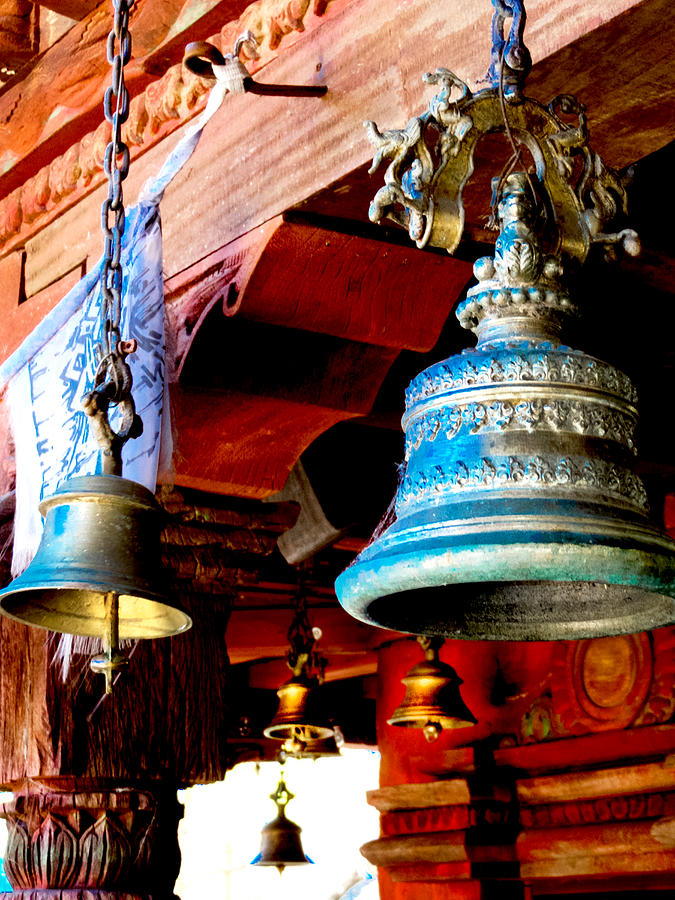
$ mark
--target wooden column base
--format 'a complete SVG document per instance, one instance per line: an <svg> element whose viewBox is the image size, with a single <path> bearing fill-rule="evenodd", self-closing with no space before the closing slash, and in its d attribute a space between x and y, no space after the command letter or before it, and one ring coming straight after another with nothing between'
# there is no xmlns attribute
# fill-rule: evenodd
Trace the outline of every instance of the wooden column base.
<svg viewBox="0 0 675 900"><path fill-rule="evenodd" d="M4 868L15 891L1 896L36 900L172 900L174 884L181 864L176 830L183 811L173 788L164 785L134 786L88 783L84 786L65 779L50 779L48 785L32 782L16 788L14 799L0 807L0 814L8 823L8 839Z"/></svg>

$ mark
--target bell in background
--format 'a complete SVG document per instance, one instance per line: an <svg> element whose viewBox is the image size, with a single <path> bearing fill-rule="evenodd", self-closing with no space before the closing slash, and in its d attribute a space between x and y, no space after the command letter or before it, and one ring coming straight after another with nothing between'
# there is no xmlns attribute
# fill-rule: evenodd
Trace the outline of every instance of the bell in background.
<svg viewBox="0 0 675 900"><path fill-rule="evenodd" d="M456 310L461 325L477 335L477 345L428 368L408 385L403 421L406 462L395 500L395 519L336 580L336 594L347 611L364 622L399 631L458 638L524 640L577 639L649 630L675 621L675 543L650 522L646 490L636 472L637 394L629 378L611 365L563 344L565 326L579 313L570 290L591 250L611 255L619 246L632 255L640 251L637 235L628 229L610 234L612 222L627 209L624 182L590 149L584 108L572 95L561 95L545 106L521 94L525 72L510 71L476 94L446 68L423 78L441 88L424 114L399 131L368 124L377 151L374 168L385 158L391 162L369 212L373 221L389 218L405 226L419 247L428 244L455 251L463 230L462 188L472 173L474 148L485 134L503 131L511 141L515 154L492 186L499 233L493 257L478 259L473 269L478 282ZM530 153L536 171L510 173L525 147ZM523 44L513 60L530 58ZM495 58L510 69L498 45ZM509 40L520 44L520 35L512 31Z"/></svg>
<svg viewBox="0 0 675 900"><path fill-rule="evenodd" d="M270 797L277 805L277 814L276 818L264 826L261 833L261 849L259 854L252 860L251 865L260 866L275 866L281 875L286 867L313 863L303 852L300 834L302 829L295 823L288 819L285 814L285 808L288 803L295 795L289 792L285 784L282 772L279 783L274 793Z"/></svg>
<svg viewBox="0 0 675 900"><path fill-rule="evenodd" d="M315 759L329 757L341 757L341 748L344 743L344 737L339 726L334 726L330 737L305 742L292 737L283 743L278 756L281 763L289 756L299 759Z"/></svg>
<svg viewBox="0 0 675 900"><path fill-rule="evenodd" d="M388 725L422 729L426 740L431 742L437 739L443 730L467 727L477 724L477 720L462 700L459 687L463 682L452 667L439 659L439 651L444 639L421 636L417 639L425 654L425 661L414 665L402 680L406 690L403 701L387 721Z"/></svg>
<svg viewBox="0 0 675 900"><path fill-rule="evenodd" d="M122 658L115 654L117 640L165 637L183 632L191 626L191 618L168 599L164 592L160 560L161 511L152 493L138 483L113 475L88 475L70 478L59 485L55 493L41 503L40 510L45 520L42 538L36 555L27 570L0 592L0 608L4 614L23 623L59 632L102 639L113 669L122 665ZM106 674L106 657L94 661L94 668Z"/></svg>
<svg viewBox="0 0 675 900"><path fill-rule="evenodd" d="M333 728L329 723L326 713L321 708L317 695L319 684L317 679L308 676L304 671L278 688L279 708L273 720L263 731L266 737L278 740L290 741L305 748L313 742L328 739L333 736Z"/></svg>
<svg viewBox="0 0 675 900"><path fill-rule="evenodd" d="M292 678L278 689L279 705L274 720L262 731L265 736L276 740L289 741L297 748L305 748L309 743L333 737L334 731L325 712L321 707L319 675L322 681L325 661L319 658L315 646L321 635L321 630L311 626L308 618L306 588L306 570L298 569L298 588L295 600L295 609L288 633L289 650L287 656L287 664L292 673Z"/></svg>

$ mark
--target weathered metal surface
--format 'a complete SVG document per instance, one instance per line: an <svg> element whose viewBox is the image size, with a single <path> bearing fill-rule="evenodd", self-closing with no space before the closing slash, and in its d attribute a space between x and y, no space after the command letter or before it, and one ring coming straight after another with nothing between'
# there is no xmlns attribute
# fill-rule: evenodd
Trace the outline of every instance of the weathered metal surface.
<svg viewBox="0 0 675 900"><path fill-rule="evenodd" d="M404 226L419 246L431 243L454 251L463 231L462 189L473 170L473 148L487 132L504 130L515 153L493 185L499 233L493 258L478 259L473 270L478 280L456 312L461 325L477 334L478 346L428 368L408 387L403 425L406 435L406 464L396 497L395 520L335 583L340 601L356 618L400 631L480 639L533 640L590 637L649 629L674 621L675 543L649 524L646 490L634 471L636 392L629 379L618 370L561 343L565 324L579 313L569 293L569 272L583 264L595 244L611 256L617 244L633 255L640 250L634 231L607 232L627 203L623 182L590 148L583 107L571 96L558 97L547 108L497 87L472 96L467 86L445 68L424 79L441 87L426 113L409 121L405 129L381 132L369 122L371 137L377 149L373 167L389 158L384 184L370 207L375 222L386 216ZM532 153L536 171L511 173L525 147ZM574 126L559 116L576 115Z"/></svg>
<svg viewBox="0 0 675 900"><path fill-rule="evenodd" d="M78 476L63 482L54 494L41 503L45 526L42 542L33 562L25 572L0 592L0 611L21 622L60 632L102 638L107 625L106 596L113 590L119 597L119 639L155 638L178 634L191 626L191 618L162 593L160 573L159 509L151 493L136 483L114 476Z"/></svg>

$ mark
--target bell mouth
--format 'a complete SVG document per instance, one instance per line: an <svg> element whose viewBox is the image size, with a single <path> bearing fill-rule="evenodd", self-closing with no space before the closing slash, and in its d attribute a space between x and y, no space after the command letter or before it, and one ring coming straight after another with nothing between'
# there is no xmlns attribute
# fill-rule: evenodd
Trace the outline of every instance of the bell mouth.
<svg viewBox="0 0 675 900"><path fill-rule="evenodd" d="M330 739L334 734L334 729L323 724L305 723L300 724L296 723L291 723L281 722L276 724L273 723L264 729L263 733L265 737L272 738L279 740L286 740L297 741L305 745L315 742Z"/></svg>
<svg viewBox="0 0 675 900"><path fill-rule="evenodd" d="M478 640L547 640L576 639L633 633L662 626L673 620L673 601L671 597L638 587L598 582L567 582L534 581L449 584L400 591L375 599L363 607L357 617L380 627L405 632ZM348 609L354 615L354 607Z"/></svg>
<svg viewBox="0 0 675 900"><path fill-rule="evenodd" d="M399 714L397 709L387 721L390 726L422 729L429 725L437 725L441 731L474 726L478 722L474 717L470 720L446 715L439 715L437 710L431 707L427 709L422 707L414 713L408 714Z"/></svg>
<svg viewBox="0 0 675 900"><path fill-rule="evenodd" d="M56 589L37 589L15 590L10 594L0 598L0 606L6 615L25 624L63 633L69 633L89 637L99 637L104 633L106 621L105 590L94 590L75 586ZM150 597L119 593L119 636L120 640L153 639L180 634L191 627L192 621L189 615L180 608Z"/></svg>
<svg viewBox="0 0 675 900"><path fill-rule="evenodd" d="M612 517L599 505L503 498L488 505L466 504L426 508L394 522L336 579L336 594L348 613L365 622L396 631L436 636L482 640L544 640L579 639L633 633L665 626L675 621L675 542L644 520L630 514Z"/></svg>

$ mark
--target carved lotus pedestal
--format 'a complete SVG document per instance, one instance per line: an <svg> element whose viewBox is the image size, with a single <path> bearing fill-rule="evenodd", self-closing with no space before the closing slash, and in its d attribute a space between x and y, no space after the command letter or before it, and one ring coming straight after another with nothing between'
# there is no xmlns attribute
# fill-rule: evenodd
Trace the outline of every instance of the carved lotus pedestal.
<svg viewBox="0 0 675 900"><path fill-rule="evenodd" d="M17 789L13 800L0 806L0 814L8 824L8 842L5 857L5 870L15 892L1 896L33 900L152 900L170 900L180 864L176 825L182 815L182 806L177 802L176 793L157 786L111 788L103 783L76 784L72 779L53 779L50 784L30 783Z"/></svg>

